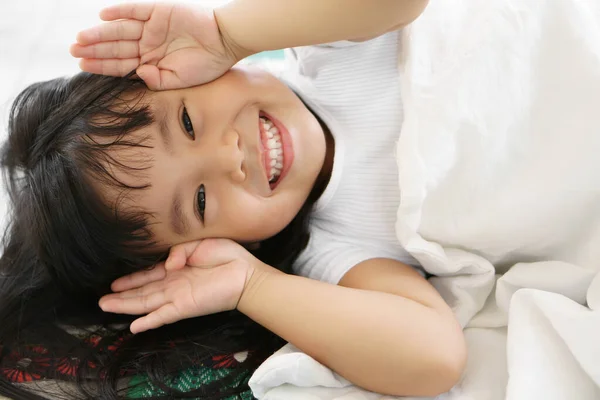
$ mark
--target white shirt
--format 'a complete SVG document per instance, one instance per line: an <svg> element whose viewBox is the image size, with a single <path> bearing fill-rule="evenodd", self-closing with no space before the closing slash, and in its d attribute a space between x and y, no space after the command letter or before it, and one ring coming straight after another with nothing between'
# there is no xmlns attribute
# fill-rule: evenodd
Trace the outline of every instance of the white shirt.
<svg viewBox="0 0 600 400"><path fill-rule="evenodd" d="M335 284L355 265L373 258L388 258L414 265L418 264L399 244L394 230L400 197L395 149L403 120L397 57L399 32L392 32L369 41L358 43L346 41L323 45L302 47L286 50L286 67L280 78L290 86L328 126L335 140L335 153L332 173L329 184L315 206L309 222L310 241L295 263L294 270L297 274Z"/></svg>

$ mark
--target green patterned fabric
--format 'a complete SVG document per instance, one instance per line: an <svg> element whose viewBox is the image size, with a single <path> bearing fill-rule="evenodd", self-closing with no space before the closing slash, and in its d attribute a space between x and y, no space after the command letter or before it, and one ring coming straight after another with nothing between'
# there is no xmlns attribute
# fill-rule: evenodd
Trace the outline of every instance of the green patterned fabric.
<svg viewBox="0 0 600 400"><path fill-rule="evenodd" d="M199 367L193 367L183 371L166 384L171 387L183 391L189 391L200 386L213 382L229 374L232 369L226 368ZM126 397L133 399L140 399L155 396L164 395L165 392L151 384L147 376L136 376L131 379L130 384L131 389ZM249 390L238 396L230 397L226 400L254 400L255 398Z"/></svg>

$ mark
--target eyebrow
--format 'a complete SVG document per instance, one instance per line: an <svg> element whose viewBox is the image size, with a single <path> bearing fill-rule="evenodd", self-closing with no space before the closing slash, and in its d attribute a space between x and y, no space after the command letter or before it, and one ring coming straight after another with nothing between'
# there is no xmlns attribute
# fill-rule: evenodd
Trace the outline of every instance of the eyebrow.
<svg viewBox="0 0 600 400"><path fill-rule="evenodd" d="M189 230L189 226L188 221L183 211L183 206L181 192L179 186L175 190L170 216L171 226L174 232L181 236L187 234Z"/></svg>
<svg viewBox="0 0 600 400"><path fill-rule="evenodd" d="M189 224L184 212L181 191L180 187L176 187L172 201L172 205L170 213L170 221L172 230L177 234L181 236L187 234L189 231ZM169 127L169 107L167 102L159 101L157 114L158 127L159 133L166 149L170 153L172 153L171 137L172 133Z"/></svg>
<svg viewBox="0 0 600 400"><path fill-rule="evenodd" d="M159 133L165 147L169 153L172 153L171 138L172 134L169 125L169 119L168 104L164 102L160 102L158 108L160 111L156 113L157 117Z"/></svg>

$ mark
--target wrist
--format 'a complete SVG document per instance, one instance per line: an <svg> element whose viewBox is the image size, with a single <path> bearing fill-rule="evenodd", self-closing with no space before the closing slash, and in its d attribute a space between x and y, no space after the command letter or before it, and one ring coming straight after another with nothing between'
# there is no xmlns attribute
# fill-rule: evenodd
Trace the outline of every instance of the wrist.
<svg viewBox="0 0 600 400"><path fill-rule="evenodd" d="M231 57L235 64L243 59L256 53L256 52L246 48L239 43L229 32L227 28L229 25L227 14L227 6L222 6L214 9L213 12L214 18L218 28L223 46L228 55Z"/></svg>
<svg viewBox="0 0 600 400"><path fill-rule="evenodd" d="M254 302L255 296L263 285L265 281L269 280L271 276L280 275L285 275L285 273L275 268L257 260L257 262L253 267L249 268L246 278L246 282L237 305L236 308L240 311L245 314L252 309L252 305Z"/></svg>

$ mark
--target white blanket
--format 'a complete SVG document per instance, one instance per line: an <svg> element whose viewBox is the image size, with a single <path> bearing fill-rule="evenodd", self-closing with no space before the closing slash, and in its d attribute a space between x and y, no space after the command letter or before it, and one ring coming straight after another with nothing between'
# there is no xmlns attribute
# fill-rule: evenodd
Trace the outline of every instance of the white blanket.
<svg viewBox="0 0 600 400"><path fill-rule="evenodd" d="M600 0L432 0L424 15L402 33L404 37L399 61L406 117L397 148L402 197L396 226L399 242L437 278L430 279L464 324L470 355L463 381L440 399L507 400L600 399L600 255ZM264 363L249 382L257 398L270 400L377 399L388 398L358 389L289 344Z"/></svg>

